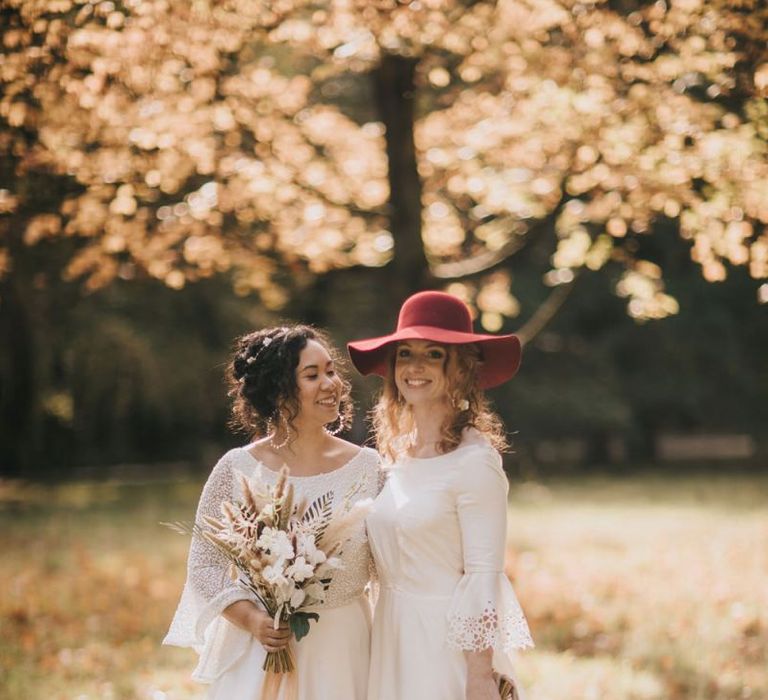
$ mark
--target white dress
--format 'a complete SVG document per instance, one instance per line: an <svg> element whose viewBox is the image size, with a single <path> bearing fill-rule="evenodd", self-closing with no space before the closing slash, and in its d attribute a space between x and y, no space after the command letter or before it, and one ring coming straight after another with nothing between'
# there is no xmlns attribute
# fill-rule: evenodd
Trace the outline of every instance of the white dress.
<svg viewBox="0 0 768 700"><path fill-rule="evenodd" d="M500 455L478 431L469 428L457 450L432 458L406 458L390 466L388 479L367 520L369 541L376 565L380 588L373 624L368 700L465 700L467 668L463 650L479 651L492 646L494 670L513 676L511 651L533 645L526 620L504 570L508 482L501 465Z"/></svg>
<svg viewBox="0 0 768 700"><path fill-rule="evenodd" d="M192 678L210 685L208 700L258 700L264 675L262 668L266 653L259 641L248 632L227 621L220 613L237 600L253 599L253 595L228 577L228 561L211 544L194 538L190 548L187 579L178 608L163 643L196 648L200 656ZM292 641L297 670L300 700L366 700L370 643L370 607L365 591L372 567L364 527L361 523L358 534L342 549L343 569L336 572L323 605L312 609L320 614L319 622L311 622L310 633L298 643ZM380 463L378 452L363 447L347 464L329 473L305 477L289 477L297 495L311 500L329 491L333 491L333 502L337 507L356 484L363 484L352 500L375 497L380 487ZM219 517L221 501L241 500L238 473L272 484L278 476L249 453L247 446L228 451L215 466L203 490L196 516L198 522L206 515Z"/></svg>

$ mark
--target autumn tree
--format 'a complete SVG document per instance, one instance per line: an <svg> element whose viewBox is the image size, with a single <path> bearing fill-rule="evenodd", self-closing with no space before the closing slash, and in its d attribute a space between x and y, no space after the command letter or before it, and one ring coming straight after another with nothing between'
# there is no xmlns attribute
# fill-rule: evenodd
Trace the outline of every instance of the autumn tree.
<svg viewBox="0 0 768 700"><path fill-rule="evenodd" d="M43 166L74 179L83 191L64 199L58 211L29 221L24 235L28 244L52 234L76 236L85 241L67 269L96 288L132 264L172 285L234 267L239 290L258 289L270 304L280 304L274 258L302 262L311 273L355 265L383 265L392 257L392 235L414 244L421 234L432 274L447 279L482 270L520 246L543 224L552 224L560 234L549 282L568 280L568 271L616 259L628 269L619 290L633 299L633 315L663 315L675 307L660 291L659 271L633 258L634 239L650 232L658 215L676 219L707 279L722 279L726 263L751 265L755 277L765 276L764 92L766 79L762 14L755 3L689 0L668 3L482 2L228 2L80 2L14 2L5 12L13 27L5 33L3 116L18 154L20 131L37 135L16 166L23 170ZM349 107L340 96L342 82L356 76L372 82L370 103ZM3 194L6 212L18 205L20 193L9 189Z"/></svg>
<svg viewBox="0 0 768 700"><path fill-rule="evenodd" d="M506 260L535 241L551 237L551 253L540 273L556 305L579 272L616 266L618 291L636 319L657 318L676 312L676 302L664 289L663 270L642 252L658 221L671 222L708 281L722 280L730 265L745 265L756 279L768 276L768 216L766 11L757 0L574 2L570 0L457 0L371 1L141 0L86 2L82 0L12 0L4 5L0 113L3 184L0 190L0 269L5 323L19 338L27 321L20 305L30 285L36 284L34 251L57 244L64 277L95 291L115 279L149 275L174 288L228 271L238 294L256 293L272 309L337 271L381 270L376 282L381 304L393 308L404 293L423 286L445 284L478 307L485 327L494 330L521 311ZM542 326L535 316L524 336Z"/></svg>

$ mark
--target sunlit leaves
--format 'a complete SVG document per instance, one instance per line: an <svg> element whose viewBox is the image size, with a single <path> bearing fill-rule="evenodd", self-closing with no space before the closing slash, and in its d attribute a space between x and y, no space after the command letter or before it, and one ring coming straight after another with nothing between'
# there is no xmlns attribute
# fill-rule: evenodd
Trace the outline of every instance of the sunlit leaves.
<svg viewBox="0 0 768 700"><path fill-rule="evenodd" d="M178 289L188 281L233 269L237 293L257 292L276 308L287 296L275 277L287 265L295 276L353 265L382 266L396 253L388 217L389 186L384 129L372 105L365 120L352 115L334 80L352 77L359 92L386 52L417 59L417 158L423 189L423 241L433 266L506 255L543 223L559 234L545 282L553 286L569 282L579 268L597 270L614 261L628 270L619 287L637 318L674 312L657 275L635 259L637 237L651 234L660 218L676 220L707 280L722 280L730 265L745 265L756 278L766 276L765 226L768 221L768 127L765 10L754 0L643 2L633 12L616 12L608 2L418 0L335 0L326 4L303 0L148 1L108 2L13 0L16 21L3 34L0 150L15 159L17 177L41 171L70 178L81 189L67 195L58 209L23 223L29 245L55 235L76 236L82 244L66 272L94 288L139 269ZM475 290L483 314L515 315L508 279L505 303L498 278ZM0 189L0 214L12 215L25 203L22 191Z"/></svg>
<svg viewBox="0 0 768 700"><path fill-rule="evenodd" d="M480 320L483 327L490 332L498 332L502 327L504 319L517 317L520 311L520 305L518 299L511 293L511 278L509 274L502 272L498 272L487 277L476 298L476 304L481 313Z"/></svg>
<svg viewBox="0 0 768 700"><path fill-rule="evenodd" d="M33 85L44 118L37 133L51 171L70 173L86 191L63 202L64 232L91 239L68 264L67 276L84 276L90 289L109 282L127 260L176 289L187 281L242 265L249 272L235 276L237 292L263 291L275 307L285 295L270 291L276 269L270 258L282 255L287 261L302 259L315 272L357 263L382 264L391 256L391 244L382 243L386 221L377 211L388 197L382 129L376 124L357 125L332 106L311 104L312 81L304 75L276 70L267 45L253 53L253 24L264 19L258 13L241 16L202 4L131 2L120 17L104 3L83 11L66 28L65 56ZM16 52L3 66L8 96L27 78L31 52ZM4 98L0 112L10 127L28 126L35 114L26 102ZM26 236L29 244L53 234L50 216L30 222ZM5 36L5 44L19 49L30 44L27 26ZM25 8L30 27L47 11L43 4ZM16 194L5 190L5 211L15 208ZM273 9L288 12L289 2Z"/></svg>
<svg viewBox="0 0 768 700"><path fill-rule="evenodd" d="M635 263L632 269L626 271L617 286L618 295L629 298L628 311L631 316L641 320L662 318L678 312L679 308L676 300L664 292L664 287L661 277L661 269L656 265L647 261L641 260Z"/></svg>
<svg viewBox="0 0 768 700"><path fill-rule="evenodd" d="M754 121L745 123L712 100L734 89L735 65L744 59L734 38L737 32L760 31L724 1L715 11L698 2L657 3L625 16L613 13L601 2L590 8L574 5L572 13L538 2L535 10L513 0L500 4L489 42L469 53L464 64L481 67L486 83L465 87L450 106L425 118L418 133L427 193L469 214L464 224L474 232L473 241L503 248L518 232L510 230L488 239L480 234L494 217L515 216L525 227L554 213L563 201L571 200L555 221L560 237L545 281L552 286L573 279L568 271L583 267L599 269L612 259L629 267L619 291L630 299L631 314L641 319L674 313L675 306L661 290L661 278L639 271L633 260L633 237L650 233L659 217L679 219L681 235L693 242L692 255L709 281L724 279L727 265L748 265L753 276L764 267L752 257L763 249L753 241L765 222L768 174L764 137L758 137L762 113L755 102L749 109ZM434 65L427 77L437 88L446 84L445 75ZM466 242L450 252L444 243L439 252L446 257L466 255ZM759 66L754 81L762 85Z"/></svg>

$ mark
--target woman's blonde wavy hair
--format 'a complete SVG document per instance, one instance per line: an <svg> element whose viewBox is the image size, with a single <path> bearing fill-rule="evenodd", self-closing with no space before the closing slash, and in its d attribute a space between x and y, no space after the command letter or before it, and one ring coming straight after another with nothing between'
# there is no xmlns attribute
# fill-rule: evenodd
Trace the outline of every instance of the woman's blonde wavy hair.
<svg viewBox="0 0 768 700"><path fill-rule="evenodd" d="M437 451L443 455L459 446L464 428L473 427L486 437L500 453L509 449L503 424L478 385L477 373L483 357L478 346L474 344L457 345L441 345L446 351L444 370L447 381L449 402L453 409L441 428L441 438L437 445ZM413 413L397 388L394 376L397 344L393 344L388 357L388 371L378 400L371 413L377 449L387 461L395 461L406 454L411 447L415 428Z"/></svg>

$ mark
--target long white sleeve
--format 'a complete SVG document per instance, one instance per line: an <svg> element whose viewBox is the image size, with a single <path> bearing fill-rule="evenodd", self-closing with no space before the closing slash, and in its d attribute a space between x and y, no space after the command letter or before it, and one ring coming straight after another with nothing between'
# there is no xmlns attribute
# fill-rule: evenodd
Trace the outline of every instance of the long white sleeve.
<svg viewBox="0 0 768 700"><path fill-rule="evenodd" d="M251 634L233 625L220 616L224 609L238 600L254 600L254 595L228 577L229 562L221 552L208 542L193 538L190 546L186 581L179 604L163 644L194 648L200 655L200 663L195 673L197 680L208 681L215 679L244 652ZM212 471L203 489L196 515L196 523L203 523L203 516L220 517L222 501L232 501L234 480L229 452L221 458Z"/></svg>
<svg viewBox="0 0 768 700"><path fill-rule="evenodd" d="M511 650L534 646L529 628L512 586L504 571L508 482L502 468L499 454L489 447L478 451L478 461L472 465L461 469L456 481L456 504L461 532L464 564L464 574L457 585L448 611L449 643L464 650L479 651L492 647L496 653L508 654Z"/></svg>

